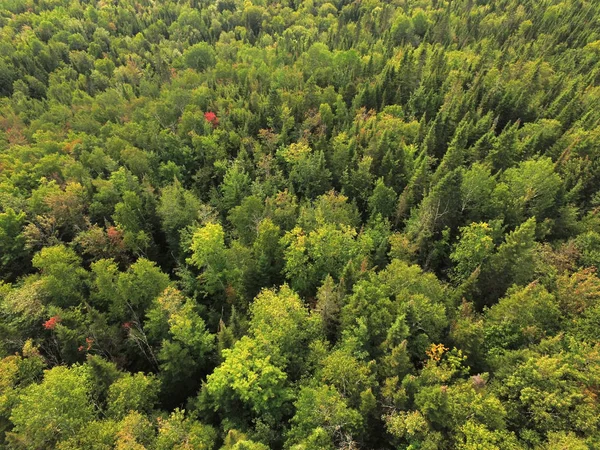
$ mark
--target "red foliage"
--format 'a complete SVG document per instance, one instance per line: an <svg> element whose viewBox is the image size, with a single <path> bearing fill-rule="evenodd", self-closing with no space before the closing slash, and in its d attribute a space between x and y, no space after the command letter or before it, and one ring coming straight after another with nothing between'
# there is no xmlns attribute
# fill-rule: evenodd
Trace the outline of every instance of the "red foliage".
<svg viewBox="0 0 600 450"><path fill-rule="evenodd" d="M204 115L205 119L213 125L213 127L217 127L219 123L219 122L218 118L214 112L206 112Z"/></svg>
<svg viewBox="0 0 600 450"><path fill-rule="evenodd" d="M79 346L78 349L79 352L88 351L91 349L93 342L94 344L94 339L89 337L86 337L85 342L86 340L86 346L82 345Z"/></svg>
<svg viewBox="0 0 600 450"><path fill-rule="evenodd" d="M113 226L112 226L108 228L107 233L109 239L114 240L120 239L122 235L121 231L120 231L116 228Z"/></svg>
<svg viewBox="0 0 600 450"><path fill-rule="evenodd" d="M56 326L61 320L59 316L53 316L43 324L44 328L49 330L53 330Z"/></svg>
<svg viewBox="0 0 600 450"><path fill-rule="evenodd" d="M107 229L107 236L111 245L117 248L122 248L124 247L123 236L123 232L115 227L113 226L112 226Z"/></svg>

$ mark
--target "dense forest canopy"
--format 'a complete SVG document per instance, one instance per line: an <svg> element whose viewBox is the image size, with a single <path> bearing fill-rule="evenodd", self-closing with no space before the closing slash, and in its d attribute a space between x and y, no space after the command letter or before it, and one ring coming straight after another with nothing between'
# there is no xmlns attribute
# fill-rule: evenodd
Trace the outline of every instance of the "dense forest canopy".
<svg viewBox="0 0 600 450"><path fill-rule="evenodd" d="M600 2L592 0L164 0L0 0L0 449L166 449L305 450L332 449L491 450L495 449L580 450L600 448L600 229Z"/></svg>

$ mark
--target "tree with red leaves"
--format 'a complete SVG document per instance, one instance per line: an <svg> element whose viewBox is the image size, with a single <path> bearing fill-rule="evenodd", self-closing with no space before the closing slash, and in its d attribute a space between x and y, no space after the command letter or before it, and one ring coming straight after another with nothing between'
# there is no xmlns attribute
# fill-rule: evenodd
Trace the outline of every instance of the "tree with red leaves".
<svg viewBox="0 0 600 450"><path fill-rule="evenodd" d="M215 113L211 111L204 113L204 115L205 119L212 124L212 125L215 129L219 124L219 120Z"/></svg>
<svg viewBox="0 0 600 450"><path fill-rule="evenodd" d="M114 244L118 244L122 241L122 237L123 233L115 227L113 226L112 226L107 229L107 235L110 241Z"/></svg>
<svg viewBox="0 0 600 450"><path fill-rule="evenodd" d="M43 324L43 327L48 330L53 330L56 326L61 320L59 316L53 316Z"/></svg>

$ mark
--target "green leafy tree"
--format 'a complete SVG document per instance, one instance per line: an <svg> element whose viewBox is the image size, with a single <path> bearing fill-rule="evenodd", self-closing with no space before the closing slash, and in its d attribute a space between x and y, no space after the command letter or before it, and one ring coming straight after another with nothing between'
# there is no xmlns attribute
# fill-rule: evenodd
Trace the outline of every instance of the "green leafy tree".
<svg viewBox="0 0 600 450"><path fill-rule="evenodd" d="M173 288L167 288L156 300L153 307L147 313L148 319L144 326L150 339L160 343L160 348L157 353L157 358L160 364L160 372L159 377L162 381L162 396L169 402L176 404L192 394L197 387L202 369L207 367L210 354L214 347L214 336L207 331L205 323L199 314L193 302L183 297L180 292ZM190 387L183 390L182 385Z"/></svg>
<svg viewBox="0 0 600 450"><path fill-rule="evenodd" d="M250 308L251 319L250 320L249 333L258 340L267 342L273 349L272 359L282 366L287 366L290 373L296 376L304 370L306 353L300 349L306 349L308 344L316 335L316 323L309 318L308 311L297 294L285 285L277 292L270 290L264 290L256 298Z"/></svg>
<svg viewBox="0 0 600 450"><path fill-rule="evenodd" d="M331 173L327 167L325 161L324 153L321 151L313 151L305 142L289 145L291 146L278 152L289 166L289 179L292 186L295 191L300 196L312 199L328 191L331 187Z"/></svg>
<svg viewBox="0 0 600 450"><path fill-rule="evenodd" d="M506 217L513 223L519 223L527 218L534 217L540 221L549 216L551 208L556 204L556 197L561 187L561 179L554 171L553 163L548 157L537 160L523 161L518 167L509 169L504 173L503 178L504 183L500 183L493 194L507 207L505 211Z"/></svg>
<svg viewBox="0 0 600 450"><path fill-rule="evenodd" d="M306 234L301 228L296 227L282 238L282 242L285 246L285 266L284 270L293 288L304 294L313 292L320 283L324 280L327 275L331 275L338 279L347 265L352 264L359 266L368 256L371 249L368 237L358 236L355 230L346 226L336 226L332 224L325 224L315 230Z"/></svg>
<svg viewBox="0 0 600 450"><path fill-rule="evenodd" d="M88 277L85 271L81 266L81 260L72 249L68 248L63 245L47 247L36 254L32 260L33 266L41 271L44 288L49 296L57 305L64 306L69 306L77 304L82 298L82 293L85 280Z"/></svg>
<svg viewBox="0 0 600 450"><path fill-rule="evenodd" d="M289 408L289 403L293 397L292 389L288 386L286 373L274 364L268 348L262 341L243 336L231 349L222 350L224 361L212 374L208 376L204 391L209 398L210 404L215 411L219 412L229 425L247 427L251 419L258 416L267 415L276 423Z"/></svg>
<svg viewBox="0 0 600 450"><path fill-rule="evenodd" d="M189 450L193 449L206 450L213 449L217 438L217 433L215 429L208 425L203 424L185 415L185 411L176 408L168 418L159 422L158 433L155 444L155 448L159 450Z"/></svg>
<svg viewBox="0 0 600 450"><path fill-rule="evenodd" d="M183 53L183 57L186 67L202 72L214 66L215 64L215 51L207 42L200 42L191 46Z"/></svg>
<svg viewBox="0 0 600 450"><path fill-rule="evenodd" d="M455 262L454 273L457 280L463 281L469 278L491 255L494 249L493 232L489 224L482 222L480 223L473 223L467 227L461 228L461 234L460 239L455 246L450 258Z"/></svg>
<svg viewBox="0 0 600 450"><path fill-rule="evenodd" d="M76 435L83 426L94 419L95 413L93 406L90 401L90 393L92 388L89 374L85 366L78 366L71 368L59 366L45 372L43 381L39 384L33 384L24 389L20 395L17 403L12 411L10 419L15 426L8 438L15 445L30 449L41 448L55 445L58 441Z"/></svg>
<svg viewBox="0 0 600 450"><path fill-rule="evenodd" d="M128 374L116 380L108 389L107 402L107 410L108 416L118 420L122 419L132 411L136 411L142 413L147 413L151 412L157 400L157 396L159 389L159 384L155 377L151 375L147 376L142 373L138 373L133 375Z"/></svg>
<svg viewBox="0 0 600 450"><path fill-rule="evenodd" d="M485 318L485 341L488 348L513 349L521 346L530 345L556 333L561 327L561 314L558 307L558 303L553 295L547 292L545 288L533 282L531 285L510 294L486 311Z"/></svg>
<svg viewBox="0 0 600 450"><path fill-rule="evenodd" d="M295 403L296 413L291 420L292 426L288 434L287 448L326 449L332 449L341 443L353 440L352 435L357 435L362 425L362 419L359 412L349 407L343 397L336 389L327 385L323 385L315 387L303 387L300 392Z"/></svg>
<svg viewBox="0 0 600 450"><path fill-rule="evenodd" d="M246 196L248 195L250 187L250 177L240 164L233 164L227 171L224 177L223 182L220 188L222 196L221 202L224 210L227 211L239 205Z"/></svg>
<svg viewBox="0 0 600 450"><path fill-rule="evenodd" d="M2 255L0 258L0 273L2 273L2 278L11 278L20 273L24 265L26 253L25 245L26 241L23 232L23 228L25 221L25 213L22 212L18 214L10 207L4 212L0 213L0 252Z"/></svg>
<svg viewBox="0 0 600 450"><path fill-rule="evenodd" d="M396 206L396 194L392 188L386 186L381 177L376 183L372 194L369 198L369 206L372 216L379 214L384 218L391 218L395 212Z"/></svg>
<svg viewBox="0 0 600 450"><path fill-rule="evenodd" d="M201 203L193 193L184 189L177 180L173 184L164 188L160 197L157 212L161 219L162 228L166 235L172 251L179 252L180 233L183 229L194 224L198 218L201 207Z"/></svg>
<svg viewBox="0 0 600 450"><path fill-rule="evenodd" d="M480 275L479 286L488 286L488 293L482 298L489 302L495 300L504 294L507 288L514 284L523 286L534 279L536 266L536 254L537 244L535 240L536 219L531 218L507 235L504 242L498 246L496 253L490 257L489 262Z"/></svg>
<svg viewBox="0 0 600 450"><path fill-rule="evenodd" d="M201 276L208 294L214 294L218 292L224 292L227 287L235 281L236 271L228 257L229 256L225 244L225 235L222 225L212 223L208 223L200 228L194 233L191 246L192 254L190 258L190 262L203 271Z"/></svg>

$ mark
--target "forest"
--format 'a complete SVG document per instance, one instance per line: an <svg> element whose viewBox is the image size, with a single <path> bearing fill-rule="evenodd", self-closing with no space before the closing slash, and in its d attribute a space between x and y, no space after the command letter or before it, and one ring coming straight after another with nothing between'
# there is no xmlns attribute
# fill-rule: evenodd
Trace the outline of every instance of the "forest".
<svg viewBox="0 0 600 450"><path fill-rule="evenodd" d="M591 450L600 448L600 127L600 2L591 0L0 0L0 449L15 450L335 450Z"/></svg>

